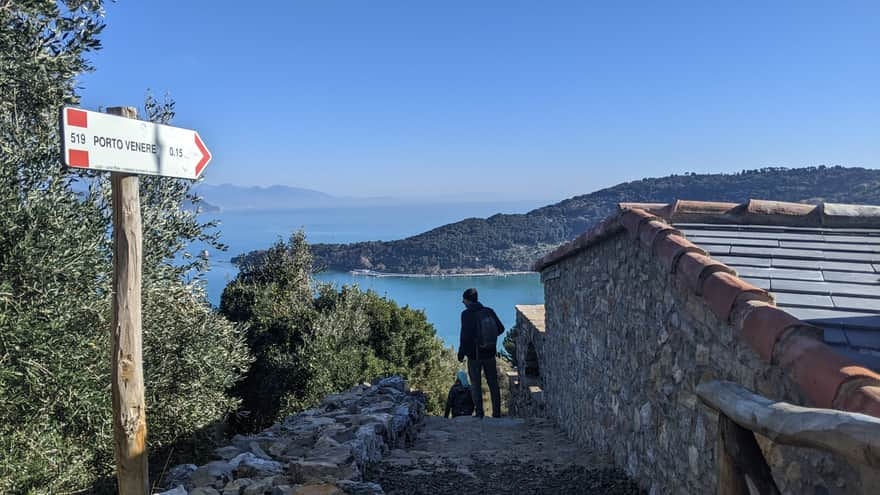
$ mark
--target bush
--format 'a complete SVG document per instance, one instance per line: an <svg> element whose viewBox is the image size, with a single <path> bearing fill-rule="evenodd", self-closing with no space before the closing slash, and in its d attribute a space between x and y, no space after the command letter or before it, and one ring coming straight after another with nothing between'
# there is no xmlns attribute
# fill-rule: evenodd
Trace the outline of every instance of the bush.
<svg viewBox="0 0 880 495"><path fill-rule="evenodd" d="M278 241L257 260L246 261L240 268L240 274L224 290L221 300L221 310L228 318L246 324L248 343L257 360L237 389L243 405L237 426L244 430L262 428L277 421L284 416L313 406L324 396L383 375L400 374L415 388L423 390L429 395L429 408L434 412L442 412L446 393L458 364L451 349L445 349L423 312L404 307L371 291L365 292L354 286L337 287L315 283L312 278L312 257L303 232L292 235L288 242Z"/></svg>

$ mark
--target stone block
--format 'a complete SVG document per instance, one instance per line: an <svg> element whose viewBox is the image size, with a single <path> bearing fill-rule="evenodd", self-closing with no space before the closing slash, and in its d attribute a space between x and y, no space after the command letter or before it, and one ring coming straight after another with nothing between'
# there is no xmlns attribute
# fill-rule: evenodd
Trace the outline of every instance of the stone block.
<svg viewBox="0 0 880 495"><path fill-rule="evenodd" d="M245 487L242 492L242 495L265 495L266 493L271 491L272 487L271 483L266 481L257 481L252 484Z"/></svg>
<svg viewBox="0 0 880 495"><path fill-rule="evenodd" d="M240 478L231 481L224 486L222 493L222 495L242 495L245 488L255 483L253 479L247 478Z"/></svg>
<svg viewBox="0 0 880 495"><path fill-rule="evenodd" d="M206 487L221 488L232 479L232 475L233 467L226 461L212 461L200 467L193 472L189 479L188 485L195 487Z"/></svg>
<svg viewBox="0 0 880 495"><path fill-rule="evenodd" d="M190 481L191 476L198 468L198 466L191 464L182 464L170 468L164 475L162 479L163 486L170 488L182 485L187 485Z"/></svg>
<svg viewBox="0 0 880 495"><path fill-rule="evenodd" d="M174 488L169 490L158 493L155 495L188 495L187 490L181 485L179 485Z"/></svg>
<svg viewBox="0 0 880 495"><path fill-rule="evenodd" d="M238 455L227 463L234 471L237 477L245 477L256 478L269 476L283 472L283 465L279 462L272 460L268 460L257 456L249 452Z"/></svg>
<svg viewBox="0 0 880 495"><path fill-rule="evenodd" d="M344 493L333 484L326 483L322 484L311 484L298 487L293 491L293 495L340 495Z"/></svg>
<svg viewBox="0 0 880 495"><path fill-rule="evenodd" d="M343 492L348 495L385 495L385 493L379 484L367 482L359 482L348 480L344 480L336 482L336 486Z"/></svg>
<svg viewBox="0 0 880 495"><path fill-rule="evenodd" d="M304 460L290 461L289 468L289 473L297 483L304 483L318 481L332 481L344 479L355 479L360 477L360 473L358 468L353 461L348 464L338 465L331 462Z"/></svg>

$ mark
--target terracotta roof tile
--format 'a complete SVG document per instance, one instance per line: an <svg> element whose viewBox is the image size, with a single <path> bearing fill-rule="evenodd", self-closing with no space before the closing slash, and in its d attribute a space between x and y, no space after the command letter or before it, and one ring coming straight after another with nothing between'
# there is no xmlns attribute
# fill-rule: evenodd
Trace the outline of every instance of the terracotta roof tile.
<svg viewBox="0 0 880 495"><path fill-rule="evenodd" d="M725 265L720 265L728 270L716 270L704 278L701 291L705 300L715 315L722 321L729 321L735 302L748 295L753 299L759 299L765 302L772 302L770 295L764 290L754 286L733 275Z"/></svg>
<svg viewBox="0 0 880 495"><path fill-rule="evenodd" d="M850 227L855 227L864 226L866 219L873 221L875 225L880 225L880 206L864 205L854 205L827 203L822 204L823 225L829 226Z"/></svg>
<svg viewBox="0 0 880 495"><path fill-rule="evenodd" d="M670 272L674 272L679 258L686 253L696 253L706 255L706 251L700 248L680 235L668 235L656 240L653 246L653 250L658 257L665 268Z"/></svg>
<svg viewBox="0 0 880 495"><path fill-rule="evenodd" d="M623 213L620 218L620 222L627 230L631 238L637 238L641 224L657 218L657 217L643 210L637 209L629 210Z"/></svg>
<svg viewBox="0 0 880 495"><path fill-rule="evenodd" d="M675 272L678 278L694 291L698 295L702 294L703 281L712 273L719 271L725 271L731 274L736 273L732 269L721 263L710 258L706 255L700 253L688 252L679 257L676 266Z"/></svg>
<svg viewBox="0 0 880 495"><path fill-rule="evenodd" d="M751 199L745 204L718 202L679 200L671 204L664 205L659 203L620 203L620 209L642 208L671 222L731 223L811 227L849 227L876 228L880 227L880 206L825 203L815 205L777 201Z"/></svg>
<svg viewBox="0 0 880 495"><path fill-rule="evenodd" d="M864 385L855 388L844 395L837 398L834 404L835 408L848 411L871 415L876 417L880 417L880 386L872 385Z"/></svg>
<svg viewBox="0 0 880 495"><path fill-rule="evenodd" d="M682 233L661 220L652 220L647 222L642 223L639 232L639 238L646 247L651 248L656 240L662 235L668 235L675 234L682 237Z"/></svg>
<svg viewBox="0 0 880 495"><path fill-rule="evenodd" d="M743 219L746 223L789 226L793 225L802 226L818 226L822 224L820 206L796 203L750 199L746 206L746 211Z"/></svg>
<svg viewBox="0 0 880 495"><path fill-rule="evenodd" d="M625 202L618 205L621 210L627 210L640 209L662 218L667 218L671 215L672 209L672 205L665 203L649 203Z"/></svg>
<svg viewBox="0 0 880 495"><path fill-rule="evenodd" d="M770 362L773 354L773 350L781 335L787 330L804 325L803 322L786 312L770 304L753 308L745 317L740 328L743 338L749 346L759 354L766 362Z"/></svg>
<svg viewBox="0 0 880 495"><path fill-rule="evenodd" d="M814 406L831 409L839 387L848 379L852 377L843 370L851 367L849 360L832 350L826 345L818 340L800 335L794 335L780 341L778 345L782 347L778 354L779 364L790 376Z"/></svg>
<svg viewBox="0 0 880 495"><path fill-rule="evenodd" d="M693 220L701 219L708 216L726 216L733 215L741 206L737 203L676 200L673 204L671 217L680 218L690 218Z"/></svg>

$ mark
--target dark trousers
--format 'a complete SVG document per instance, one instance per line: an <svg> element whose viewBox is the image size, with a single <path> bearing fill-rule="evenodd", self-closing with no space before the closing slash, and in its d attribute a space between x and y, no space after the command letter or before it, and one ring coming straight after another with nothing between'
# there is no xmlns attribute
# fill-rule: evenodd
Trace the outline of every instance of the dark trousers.
<svg viewBox="0 0 880 495"><path fill-rule="evenodd" d="M500 417L500 391L498 383L495 356L482 359L468 359L468 372L471 383L471 392L475 408L475 414L479 417L483 417L484 411L482 402L481 369L485 375L487 385L489 389L492 405L492 413L493 417Z"/></svg>

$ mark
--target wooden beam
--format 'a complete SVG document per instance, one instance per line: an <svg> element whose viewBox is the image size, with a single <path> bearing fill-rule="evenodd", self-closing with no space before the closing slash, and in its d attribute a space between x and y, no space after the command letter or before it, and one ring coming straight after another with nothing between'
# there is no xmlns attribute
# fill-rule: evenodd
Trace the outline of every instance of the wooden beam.
<svg viewBox="0 0 880 495"><path fill-rule="evenodd" d="M719 433L719 464L718 495L779 495L779 490L773 479L772 473L752 432L738 425L722 413L719 417L718 429Z"/></svg>
<svg viewBox="0 0 880 495"><path fill-rule="evenodd" d="M112 391L114 442L117 471L118 491L119 495L145 495L149 493L149 485L146 440L147 429L145 409L142 349L141 303L142 256L142 224L139 200L139 177L135 175L113 172L111 176L114 248L113 262L112 335ZM107 113L133 118L138 117L134 107L109 107Z"/></svg>
<svg viewBox="0 0 880 495"><path fill-rule="evenodd" d="M807 408L783 402L776 402L753 393L733 382L714 381L698 385L695 392L705 404L721 412L741 427L763 435L775 443L814 448L836 453L851 461L874 468L880 468L880 419L863 414L827 409Z"/></svg>

